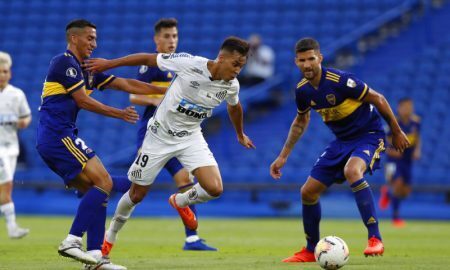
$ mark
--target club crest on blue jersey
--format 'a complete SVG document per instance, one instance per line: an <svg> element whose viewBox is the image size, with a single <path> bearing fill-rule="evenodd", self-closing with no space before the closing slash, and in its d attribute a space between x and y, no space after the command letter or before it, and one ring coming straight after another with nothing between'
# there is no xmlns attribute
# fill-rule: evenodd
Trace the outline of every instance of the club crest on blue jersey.
<svg viewBox="0 0 450 270"><path fill-rule="evenodd" d="M335 105L336 103L336 98L334 94L329 94L325 96L327 97L326 98L328 102L332 105Z"/></svg>

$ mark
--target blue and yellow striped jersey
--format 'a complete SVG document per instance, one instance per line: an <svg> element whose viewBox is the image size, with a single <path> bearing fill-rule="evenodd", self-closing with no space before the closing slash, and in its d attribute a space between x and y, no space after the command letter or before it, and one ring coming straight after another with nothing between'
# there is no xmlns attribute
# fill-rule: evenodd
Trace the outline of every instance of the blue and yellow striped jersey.
<svg viewBox="0 0 450 270"><path fill-rule="evenodd" d="M112 75L107 75L103 73L97 73L93 74L82 70L81 66L77 59L69 49L65 52L56 56L51 60L47 75L45 80L41 98L42 102L39 111L40 118L38 128L38 143L46 143L65 136L69 136L77 133L76 122L79 109L72 97L71 94L81 89L85 89L87 94L91 94L94 88L101 90L116 78Z"/></svg>
<svg viewBox="0 0 450 270"><path fill-rule="evenodd" d="M317 90L304 78L298 83L296 91L296 102L299 115L308 112L311 108L317 111L321 115L324 122L332 131L338 139L347 140L353 139L369 132L383 132L380 116L374 107L368 103L362 102L369 90L367 84L361 81L349 73L335 69L327 68L322 67L322 76Z"/></svg>
<svg viewBox="0 0 450 270"><path fill-rule="evenodd" d="M420 136L420 130L421 126L420 119L417 115L413 115L410 119L408 123L404 123L399 119L397 119L400 127L407 136L410 142L410 147L406 148L402 154L402 157L399 159L388 156L388 160L392 161L403 162L407 165L411 163L413 159L413 153L419 142ZM392 133L390 129L388 129L387 136L392 138Z"/></svg>

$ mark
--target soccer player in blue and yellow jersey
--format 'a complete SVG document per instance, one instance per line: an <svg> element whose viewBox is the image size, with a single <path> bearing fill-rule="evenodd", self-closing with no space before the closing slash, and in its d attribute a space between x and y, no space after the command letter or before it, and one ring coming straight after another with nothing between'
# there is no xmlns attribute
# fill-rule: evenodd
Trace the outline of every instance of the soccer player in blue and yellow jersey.
<svg viewBox="0 0 450 270"><path fill-rule="evenodd" d="M390 147L387 148L386 152L388 157L388 161L385 166L387 182L390 187L384 185L381 189L381 195L379 203L380 208L383 210L387 209L390 203L392 204L393 215L392 217L393 225L397 227L403 227L405 224L404 220L400 218L399 213L400 202L411 194L412 167L414 160L419 160L421 153L420 126L420 118L414 114L414 110L413 101L409 98L404 98L399 101L398 108L398 114L397 119L402 130L404 130L412 146L408 148L401 154ZM392 132L389 130L387 138L390 146L391 146Z"/></svg>
<svg viewBox="0 0 450 270"><path fill-rule="evenodd" d="M383 255L384 248L378 226L378 221L375 211L373 195L369 186L363 177L366 172L371 173L379 167L379 160L384 147L384 141L385 135L378 112L382 115L391 128L393 146L399 151L403 151L409 144L408 139L401 129L386 99L354 76L346 72L321 66L323 57L320 51L319 43L311 38L305 38L298 41L295 48L296 57L294 61L305 77L298 83L296 91L297 114L292 124L285 144L280 154L271 165L270 170L271 176L278 180L281 176L281 169L285 164L296 143L305 131L310 120L310 112L311 108L317 111L336 137L325 150L314 165L308 178L301 188L304 230L306 235L307 245L302 250L283 260L285 262L314 262L314 249L320 238L319 225L321 217L320 196L326 189L334 183L343 183L346 179L352 190L363 221L368 230L368 245L364 252L365 256Z"/></svg>
<svg viewBox="0 0 450 270"><path fill-rule="evenodd" d="M172 18L162 18L155 23L154 28L154 41L156 45L156 53L175 53L178 42L178 23L176 19ZM145 110L138 123L137 150L141 148L147 129L147 124L149 120L153 115L164 95L142 95L130 94L130 101L135 104L145 106ZM175 73L168 71L163 71L156 67L141 66L138 72L137 79L144 82L160 87L168 87ZM175 182L179 192L184 192L191 188L194 184L188 172L176 158L171 158L164 167L172 176ZM186 250L211 251L216 251L216 248L206 245L203 239L199 238L196 230L191 230L185 226L186 239L183 249ZM103 252L107 254L111 250L116 238L116 233L108 230L105 236L105 241L103 245ZM195 205L190 205L191 210L197 214Z"/></svg>
<svg viewBox="0 0 450 270"><path fill-rule="evenodd" d="M111 117L118 118L130 123L134 123L140 118L132 105L122 110L107 106L88 96L95 88L103 91L106 87L139 94L164 93L165 89L156 87L136 80L120 78L102 73L91 73L83 70L82 65L83 60L88 58L97 46L96 39L96 26L88 21L81 19L70 22L66 27L67 51L54 57L51 61L45 81L42 96L42 103L39 109L40 116L37 133L37 150L49 168L59 175L64 181L67 187L75 188L84 194L67 238L63 240L58 249L60 255L78 260L87 264L86 268L93 267L97 269L127 269L122 266L112 264L107 257L102 257L101 248L104 235L107 203L108 197L113 185L111 178L95 153L78 135L76 124L77 114L81 108L96 113ZM82 248L82 235L87 232L87 253Z"/></svg>

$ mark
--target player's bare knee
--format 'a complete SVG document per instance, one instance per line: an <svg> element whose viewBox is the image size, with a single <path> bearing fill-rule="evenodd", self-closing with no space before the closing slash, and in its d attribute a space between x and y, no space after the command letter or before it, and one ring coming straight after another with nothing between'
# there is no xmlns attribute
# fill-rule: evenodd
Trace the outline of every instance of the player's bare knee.
<svg viewBox="0 0 450 270"><path fill-rule="evenodd" d="M220 197L222 195L223 191L223 186L221 185L212 185L214 186L210 186L204 190L211 196L216 197Z"/></svg>
<svg viewBox="0 0 450 270"><path fill-rule="evenodd" d="M344 175L347 180L352 183L356 181L357 181L363 177L363 174L359 168L355 166L350 166L346 165L344 168Z"/></svg>
<svg viewBox="0 0 450 270"><path fill-rule="evenodd" d="M301 193L301 197L302 201L309 202L314 202L318 200L320 195L313 192L304 185L303 185L300 191Z"/></svg>

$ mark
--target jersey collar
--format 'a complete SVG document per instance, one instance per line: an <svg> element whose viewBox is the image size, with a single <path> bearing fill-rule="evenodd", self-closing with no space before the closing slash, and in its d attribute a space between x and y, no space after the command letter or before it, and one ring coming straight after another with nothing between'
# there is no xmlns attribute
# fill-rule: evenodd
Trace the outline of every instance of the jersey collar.
<svg viewBox="0 0 450 270"><path fill-rule="evenodd" d="M68 49L67 48L66 53L67 53L73 57L78 64L80 67L81 65L81 64L78 60L76 56L75 56L73 52Z"/></svg>

